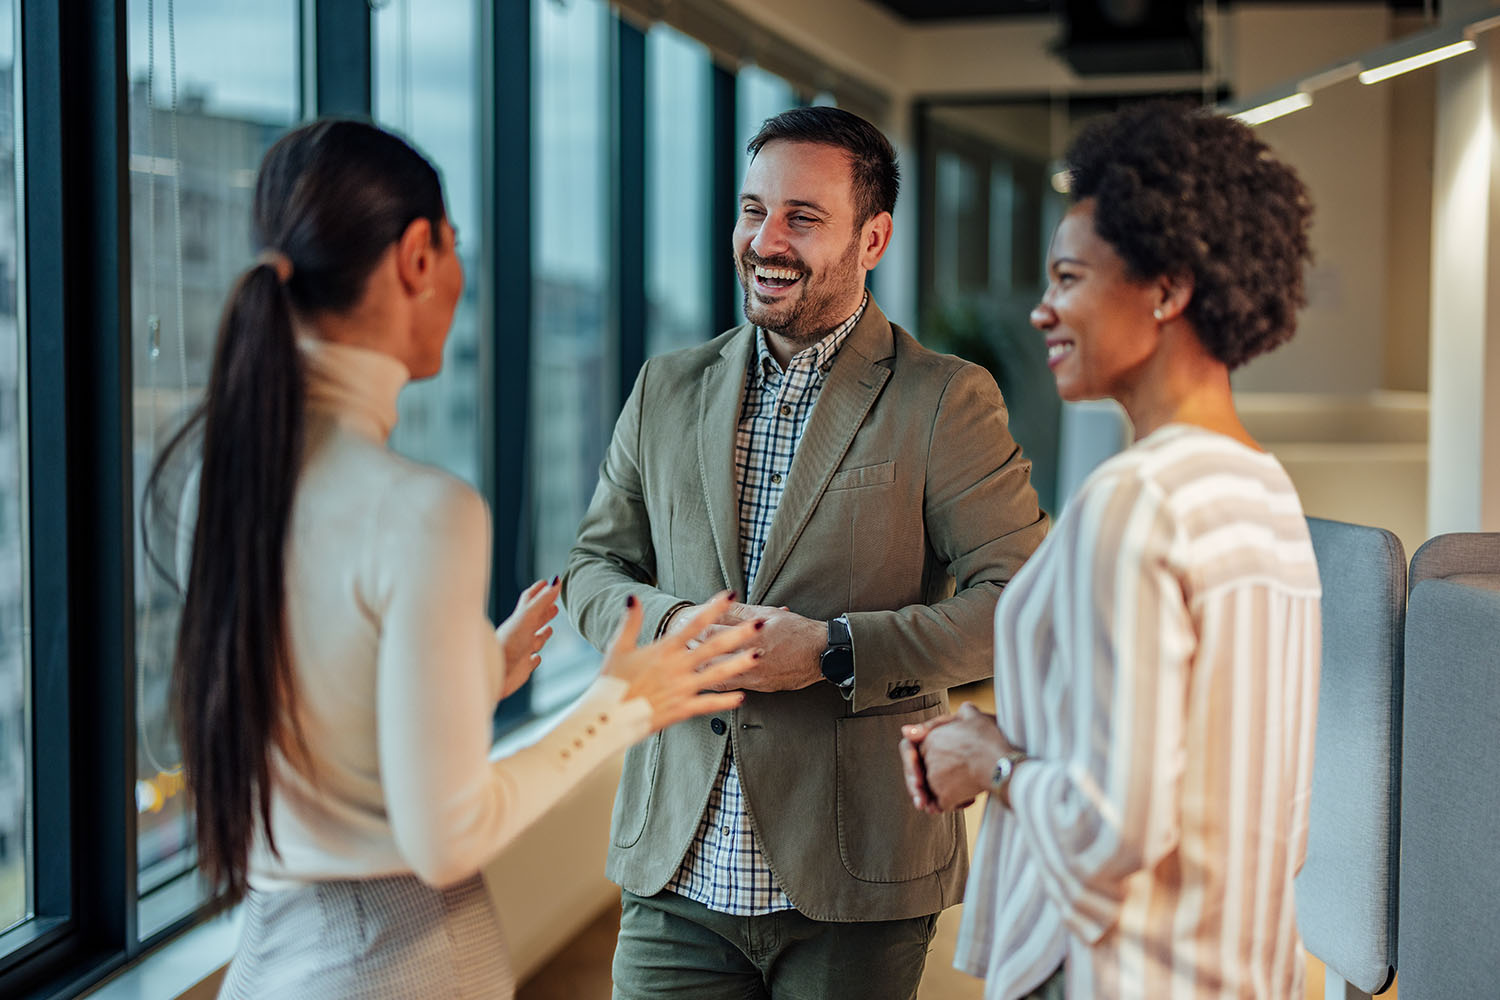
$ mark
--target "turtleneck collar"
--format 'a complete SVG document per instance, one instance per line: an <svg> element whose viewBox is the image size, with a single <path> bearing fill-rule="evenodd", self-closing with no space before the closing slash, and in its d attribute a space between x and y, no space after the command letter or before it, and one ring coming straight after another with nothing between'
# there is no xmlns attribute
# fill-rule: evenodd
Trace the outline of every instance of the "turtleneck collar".
<svg viewBox="0 0 1500 1000"><path fill-rule="evenodd" d="M397 421L397 396L411 377L405 365L390 355L368 349L302 336L298 341L307 365L308 408L333 414L342 422L380 442L387 440Z"/></svg>

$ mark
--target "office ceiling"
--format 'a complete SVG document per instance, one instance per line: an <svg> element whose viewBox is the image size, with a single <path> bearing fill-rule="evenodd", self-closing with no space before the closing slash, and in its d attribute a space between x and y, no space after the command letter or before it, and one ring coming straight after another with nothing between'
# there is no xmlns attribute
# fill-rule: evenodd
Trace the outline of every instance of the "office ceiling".
<svg viewBox="0 0 1500 1000"><path fill-rule="evenodd" d="M961 19L1046 15L1067 6L1067 0L872 0L909 21L922 22ZM1423 10L1425 0L1388 0L1390 7L1400 10ZM1257 2L1281 2L1289 4L1337 3L1341 0L1257 0ZM1368 0L1342 0L1353 3L1368 2ZM1441 6L1440 0L1434 0L1434 10ZM1159 0L1151 6L1162 6Z"/></svg>

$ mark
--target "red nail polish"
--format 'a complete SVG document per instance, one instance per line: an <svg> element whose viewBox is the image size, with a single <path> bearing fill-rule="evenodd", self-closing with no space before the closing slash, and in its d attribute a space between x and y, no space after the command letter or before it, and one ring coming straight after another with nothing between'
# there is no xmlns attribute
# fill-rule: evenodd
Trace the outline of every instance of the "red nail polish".
<svg viewBox="0 0 1500 1000"><path fill-rule="evenodd" d="M755 622L754 626L755 630L759 631L765 627L766 623L765 619L760 619Z"/></svg>
<svg viewBox="0 0 1500 1000"><path fill-rule="evenodd" d="M752 659L758 660L762 658L764 654L764 650L756 650L753 654Z"/></svg>
<svg viewBox="0 0 1500 1000"><path fill-rule="evenodd" d="M555 575L551 582L551 586L556 586L560 579L560 575Z"/></svg>
<svg viewBox="0 0 1500 1000"><path fill-rule="evenodd" d="M736 591L731 591L728 595L728 599L732 602L736 600L738 595Z"/></svg>
<svg viewBox="0 0 1500 1000"><path fill-rule="evenodd" d="M633 609L636 605L636 598L632 595L628 595L626 601L626 607L629 609Z"/></svg>

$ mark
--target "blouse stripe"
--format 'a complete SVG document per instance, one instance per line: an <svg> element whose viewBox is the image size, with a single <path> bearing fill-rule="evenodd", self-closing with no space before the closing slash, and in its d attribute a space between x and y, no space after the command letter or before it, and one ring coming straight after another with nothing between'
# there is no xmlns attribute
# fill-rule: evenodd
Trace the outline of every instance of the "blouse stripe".
<svg viewBox="0 0 1500 1000"><path fill-rule="evenodd" d="M1001 730L1031 755L1011 783L1012 810L990 801L974 856L956 966L987 978L986 998L1024 997L1066 959L1069 997L1281 997L1300 994L1304 971L1293 902L1293 879L1304 858L1318 677L1320 585L1295 489L1275 459L1204 430L1171 424L1095 470L1037 553L1008 586L996 610L996 707Z"/></svg>

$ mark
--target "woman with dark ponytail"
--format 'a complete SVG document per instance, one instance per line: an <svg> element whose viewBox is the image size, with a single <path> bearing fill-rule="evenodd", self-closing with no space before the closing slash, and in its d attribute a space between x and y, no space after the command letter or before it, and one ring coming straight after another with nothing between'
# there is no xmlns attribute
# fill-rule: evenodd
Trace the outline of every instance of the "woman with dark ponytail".
<svg viewBox="0 0 1500 1000"><path fill-rule="evenodd" d="M489 762L492 708L531 675L556 613L557 581L534 583L499 630L485 619L490 528L483 500L463 483L388 450L398 393L408 380L435 375L464 279L437 172L401 139L366 123L321 120L285 135L267 154L257 180L252 220L262 254L236 285L225 307L205 400L156 465L147 503L162 504L164 469L201 438L202 456L186 500L196 506L176 664L174 697L203 874L232 899L248 897L242 943L223 987L222 997L508 997L512 992L504 946L477 869L612 753L677 720L735 707L743 695L702 693L749 667L754 623L723 631L690 651L681 638L636 648L642 609L632 598L597 682L552 734L511 758ZM705 629L729 604L724 594L702 617Z"/></svg>

